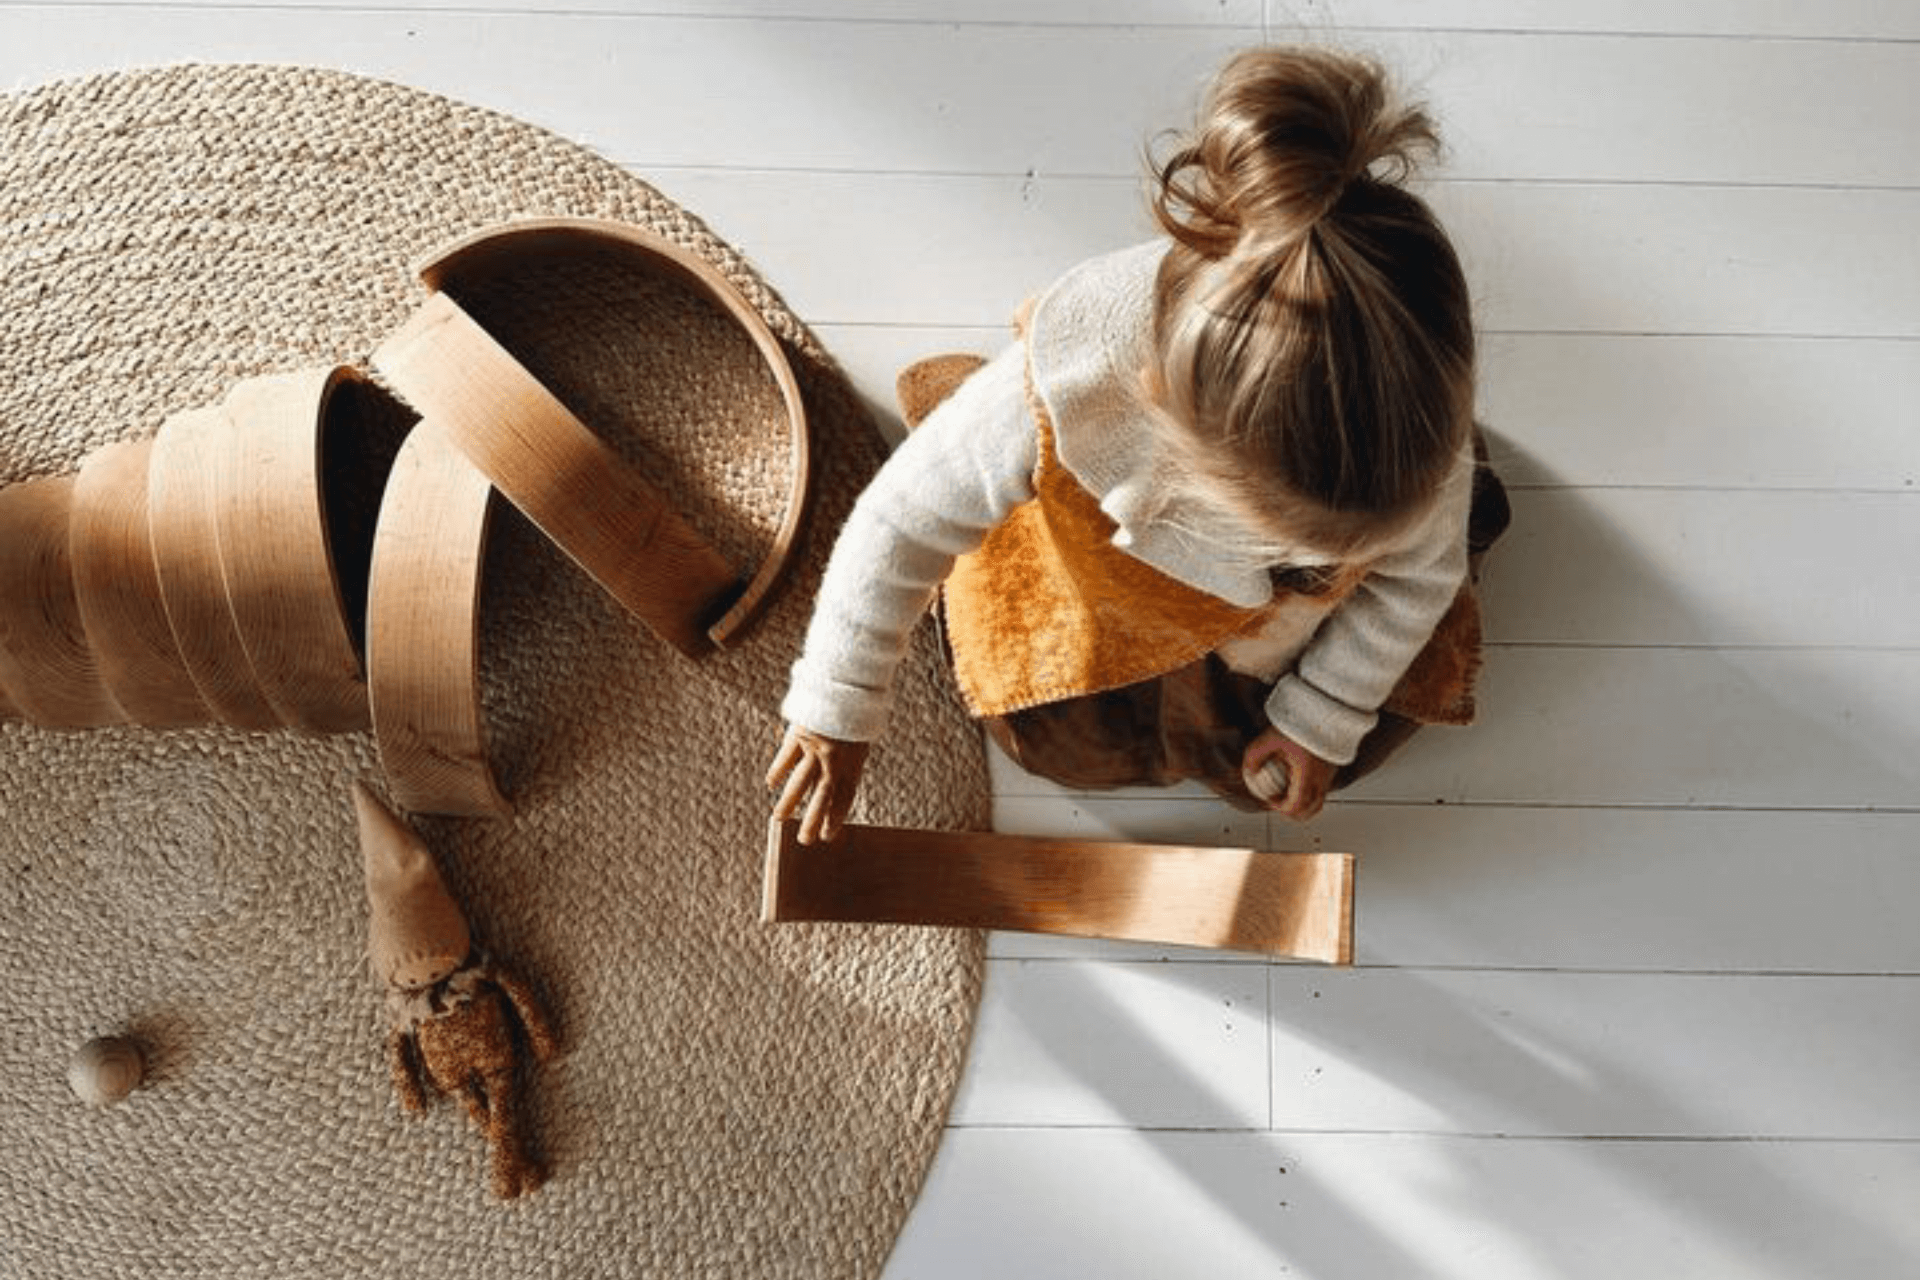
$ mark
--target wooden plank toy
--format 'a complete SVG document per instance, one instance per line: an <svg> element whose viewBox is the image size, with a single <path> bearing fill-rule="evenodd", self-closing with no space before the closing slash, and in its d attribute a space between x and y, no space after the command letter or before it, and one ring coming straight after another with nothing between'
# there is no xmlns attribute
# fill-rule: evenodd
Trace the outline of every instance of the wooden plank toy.
<svg viewBox="0 0 1920 1280"><path fill-rule="evenodd" d="M850 922L980 928L1248 951L1344 965L1352 963L1354 855L1343 853L1292 853L848 825L828 844L800 844L797 821L775 821L770 826L762 914L766 922Z"/></svg>

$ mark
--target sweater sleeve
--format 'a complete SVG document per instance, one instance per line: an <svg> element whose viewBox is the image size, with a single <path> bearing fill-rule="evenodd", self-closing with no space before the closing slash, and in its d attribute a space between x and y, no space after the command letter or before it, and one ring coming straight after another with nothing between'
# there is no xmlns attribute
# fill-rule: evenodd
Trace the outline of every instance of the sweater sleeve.
<svg viewBox="0 0 1920 1280"><path fill-rule="evenodd" d="M838 538L823 577L801 656L795 665L781 712L789 723L844 741L872 741L882 734L890 710L894 675L904 656L910 635L958 556L974 550L1015 507L1032 497L1037 441L1026 404L1025 348L1017 343L975 372L899 446L857 501Z"/></svg>
<svg viewBox="0 0 1920 1280"><path fill-rule="evenodd" d="M1324 622L1291 671L1278 679L1265 706L1270 721L1284 734L1329 763L1344 764L1354 760L1360 742L1377 721L1377 712L1419 653L1452 602L1467 573L1466 523L1470 506L1473 466L1470 454L1457 465L1444 484L1432 510L1409 543L1381 558L1355 592Z"/></svg>

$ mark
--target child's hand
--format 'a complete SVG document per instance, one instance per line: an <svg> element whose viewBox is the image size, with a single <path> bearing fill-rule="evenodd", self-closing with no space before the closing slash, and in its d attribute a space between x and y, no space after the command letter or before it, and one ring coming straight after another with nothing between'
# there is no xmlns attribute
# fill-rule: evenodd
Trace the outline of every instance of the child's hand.
<svg viewBox="0 0 1920 1280"><path fill-rule="evenodd" d="M770 790L783 788L772 815L784 821L804 809L798 834L801 843L829 842L837 833L853 803L870 744L835 740L797 726L790 726L765 779Z"/></svg>
<svg viewBox="0 0 1920 1280"><path fill-rule="evenodd" d="M1266 801L1270 808L1290 818L1301 821L1309 820L1318 814L1324 805L1336 768L1271 727L1254 739L1245 750L1242 763L1243 775L1251 779L1269 759L1277 756L1288 774L1288 785L1284 794Z"/></svg>

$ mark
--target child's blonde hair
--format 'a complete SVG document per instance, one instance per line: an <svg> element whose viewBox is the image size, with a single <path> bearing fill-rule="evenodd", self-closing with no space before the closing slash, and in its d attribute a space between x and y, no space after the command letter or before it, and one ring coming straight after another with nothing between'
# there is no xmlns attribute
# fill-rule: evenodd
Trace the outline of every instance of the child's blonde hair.
<svg viewBox="0 0 1920 1280"><path fill-rule="evenodd" d="M1467 284L1451 243L1425 203L1402 187L1419 156L1437 149L1437 132L1424 110L1392 103L1382 68L1360 57L1321 49L1267 47L1240 53L1216 77L1196 132L1158 168L1155 215L1174 241L1156 280L1154 327L1157 360L1147 373L1152 395L1166 411L1178 456L1193 475L1263 530L1343 555L1422 512L1469 437L1473 399L1474 341Z"/></svg>

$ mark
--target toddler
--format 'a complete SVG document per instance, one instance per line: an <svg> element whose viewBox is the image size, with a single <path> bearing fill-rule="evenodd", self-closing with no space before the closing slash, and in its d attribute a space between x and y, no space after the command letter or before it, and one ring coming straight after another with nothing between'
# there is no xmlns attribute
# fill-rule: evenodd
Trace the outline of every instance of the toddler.
<svg viewBox="0 0 1920 1280"><path fill-rule="evenodd" d="M956 681L970 709L1022 767L1079 788L1201 780L1231 801L1309 819L1330 791L1375 765L1419 724L1470 720L1479 620L1468 578L1468 524L1475 497L1474 340L1466 281L1447 237L1424 202L1403 187L1416 158L1437 144L1426 113L1393 102L1377 65L1333 50L1264 47L1235 56L1215 78L1196 131L1158 169L1153 208L1165 237L1081 264L1023 308L1015 344L979 366L909 435L858 501L836 545L783 709L789 727L768 776L780 818L800 815L802 841L830 839L850 808L869 748L887 723L890 687L915 623L938 595Z"/></svg>

